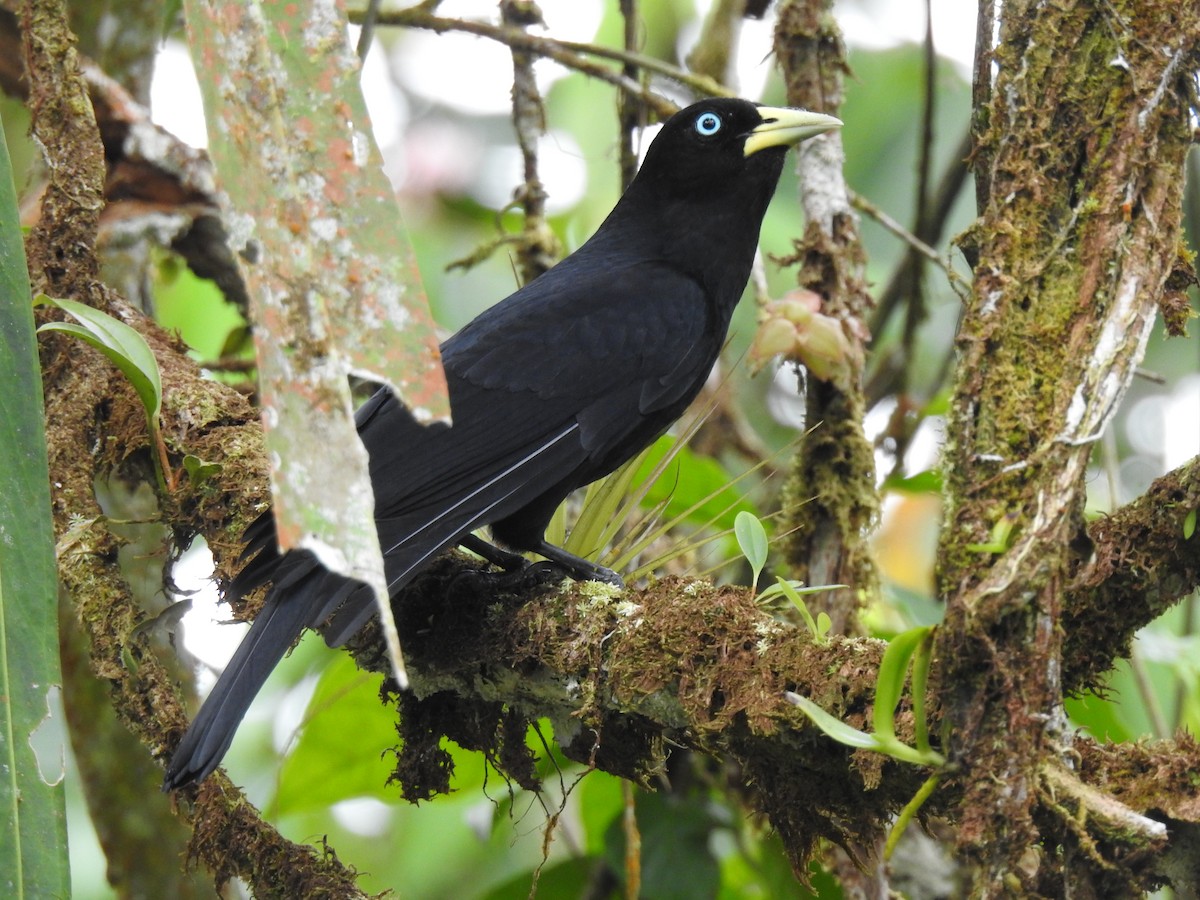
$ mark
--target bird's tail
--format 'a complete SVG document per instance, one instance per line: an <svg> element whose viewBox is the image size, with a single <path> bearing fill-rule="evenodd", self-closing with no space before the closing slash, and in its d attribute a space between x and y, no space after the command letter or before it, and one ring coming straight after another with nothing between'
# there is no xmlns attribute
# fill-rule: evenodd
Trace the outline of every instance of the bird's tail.
<svg viewBox="0 0 1200 900"><path fill-rule="evenodd" d="M262 609L173 754L164 778L163 789L168 791L203 779L217 767L230 745L237 728L253 700L277 664L293 645L309 622L315 607L320 606L330 591L329 576L310 555L287 562L287 572L274 585Z"/></svg>

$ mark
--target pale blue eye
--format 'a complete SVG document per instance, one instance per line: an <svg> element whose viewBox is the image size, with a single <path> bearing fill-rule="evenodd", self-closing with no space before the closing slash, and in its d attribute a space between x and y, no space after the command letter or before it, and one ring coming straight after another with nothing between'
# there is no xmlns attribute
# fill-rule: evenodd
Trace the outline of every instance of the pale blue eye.
<svg viewBox="0 0 1200 900"><path fill-rule="evenodd" d="M722 128L722 119L716 114L711 112L707 112L700 115L695 122L695 131L702 136L707 137L714 135Z"/></svg>

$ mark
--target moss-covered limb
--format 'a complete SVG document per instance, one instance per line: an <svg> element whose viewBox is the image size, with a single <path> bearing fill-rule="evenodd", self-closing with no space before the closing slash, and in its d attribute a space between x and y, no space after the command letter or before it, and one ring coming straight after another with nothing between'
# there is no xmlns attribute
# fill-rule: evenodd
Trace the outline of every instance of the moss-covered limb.
<svg viewBox="0 0 1200 900"><path fill-rule="evenodd" d="M758 607L745 591L672 578L626 594L595 583L548 588L497 599L494 580L465 571L461 562L445 558L397 599L396 611L416 698L404 700L397 774L406 796L423 797L445 784L445 760L438 756L437 739L444 734L497 758L520 759L521 744L506 738L505 716L517 714L525 721L547 716L554 724L555 738L570 757L645 784L661 771L667 746L685 745L736 763L754 792L757 804L784 838L799 872L818 837L827 837L851 848L866 846L886 829L892 815L913 796L926 772L873 753L851 751L824 736L784 697L787 690L806 696L838 718L869 731L875 678L884 644L869 639L839 639L818 646L806 632L782 625ZM355 642L361 664L381 668L377 637L364 633ZM901 736L911 742L911 715L902 709L898 723Z"/></svg>
<svg viewBox="0 0 1200 900"><path fill-rule="evenodd" d="M1077 839L1077 852L1093 858L1098 850L1106 864L1093 861L1088 868L1100 883L1108 882L1108 888L1096 896L1134 896L1113 879L1129 879L1140 891L1170 883L1178 895L1194 896L1200 888L1200 867L1194 845L1200 830L1200 801L1196 788L1196 772L1200 770L1200 748L1193 737L1182 733L1174 739L1126 744L1102 744L1085 738L1075 741L1071 771L1046 767L1043 771L1043 803Z"/></svg>
<svg viewBox="0 0 1200 900"><path fill-rule="evenodd" d="M861 427L865 408L861 387L862 346L869 337L865 323L872 302L864 280L865 258L841 171L842 153L839 135L832 134L807 142L798 149L798 165L803 177L801 199L809 222L804 238L797 242L792 260L800 263L799 285L820 295L823 314L838 318L852 351L844 362L849 374L837 384L809 376L806 403L808 432L800 441L782 497L784 552L793 575L809 584L846 584L852 588L809 596L809 606L828 611L837 633L856 633L858 612L878 590L878 574L865 537L878 517L879 501L874 485L874 452ZM785 78L788 103L835 113L842 100L842 80L847 70L845 48L827 0L791 0L780 6L773 45Z"/></svg>
<svg viewBox="0 0 1200 900"><path fill-rule="evenodd" d="M448 556L420 578L395 602L415 692L401 697L396 777L405 796L421 800L448 788L449 760L440 746L442 736L485 753L500 770L525 786L535 777L523 739L525 724L545 716L554 723L555 737L569 757L644 784L654 784L669 746L694 748L734 763L752 792L752 801L779 832L800 871L819 836L853 849L866 847L887 828L898 806L912 798L926 773L876 754L850 751L820 734L781 697L784 690L795 690L853 726L869 731L881 642L846 638L822 647L763 613L742 590L671 578L641 591L621 593L601 585L515 586L469 569L470 564ZM1064 758L1076 760L1074 772L1057 757L1043 759L1033 781L1030 818L1038 824L1043 846L1064 850L1035 856L1028 896L1056 896L1075 879L1115 878L1118 867L1143 888L1155 883L1179 850L1174 835L1163 841L1154 820L1192 824L1200 815L1192 774L1200 765L1200 752L1191 740L1107 747L1080 736ZM928 809L956 825L974 776L950 773L939 786ZM362 666L387 672L376 634L357 637L353 647ZM911 743L911 715L903 706L898 717L901 738Z"/></svg>
<svg viewBox="0 0 1200 900"><path fill-rule="evenodd" d="M60 579L74 606L74 616L90 637L90 668L108 689L108 698L123 724L157 757L174 744L188 723L174 676L153 651L148 634L139 631L148 614L131 595L117 558L118 543L94 498L93 483L119 465L130 478L140 469L135 463L147 455L143 412L128 385L91 349L58 338L43 350L50 363L46 373L48 437ZM265 485L260 436L252 415L232 424L249 413L242 398L220 385L204 381L184 358L159 356L164 365L164 388L189 404L164 416L164 431L171 435L172 450L199 449L203 458L223 463L222 471L197 488L186 484L169 499L163 520L173 523L181 539L202 532L226 565L237 535L255 509L254 498ZM255 883L255 896L310 896L309 891L294 891L297 877L314 886L337 884L325 896L356 896L353 875L332 857L287 841L259 819L255 810L222 778L220 791L208 789L181 811L194 827L190 855L222 878L235 874ZM190 368L195 382L189 384L174 375ZM79 447L101 447L95 455L80 454ZM198 421L202 409L217 417L210 421Z"/></svg>
<svg viewBox="0 0 1200 900"><path fill-rule="evenodd" d="M1200 510L1200 456L1154 481L1142 496L1110 515L1090 523L1087 532L1093 546L1088 561L1077 570L1067 588L1063 613L1063 687L1070 692L1094 686L1117 658L1127 657L1134 633L1200 586L1200 527L1195 523ZM1190 538L1187 534L1189 516L1192 524Z"/></svg>
<svg viewBox="0 0 1200 900"><path fill-rule="evenodd" d="M153 652L148 635L138 629L149 616L131 595L117 559L118 543L97 505L93 484L117 471L129 479L149 476L144 412L128 384L96 351L57 336L43 345L50 461L60 578L74 606L76 619L89 635L91 671L107 685L109 700L124 725L157 757L174 745L188 722L174 676ZM177 492L163 499L163 521L171 524L176 544L185 545L196 534L205 535L224 575L235 562L241 531L261 507L266 488L265 463L257 417L238 393L203 378L190 361L170 349L168 337L114 300L152 343L162 370L164 390L163 431L176 467L186 452L221 465L220 471L198 486L183 479ZM353 873L331 856L285 840L222 778L220 791L207 789L180 811L194 827L190 855L222 879L236 874L254 883L255 896L357 896ZM80 447L97 447L95 454L80 453Z"/></svg>
<svg viewBox="0 0 1200 900"><path fill-rule="evenodd" d="M201 897L211 893L206 872L184 871L180 863L186 852L190 829L174 812L170 798L157 790L162 778L161 769L112 710L107 681L96 678L90 667L89 637L79 626L65 592L60 598L59 644L62 664L64 708L77 770L90 817L107 863L106 874L111 885L121 897Z"/></svg>
<svg viewBox="0 0 1200 900"><path fill-rule="evenodd" d="M98 219L103 205L104 152L74 47L75 39L67 25L65 2L54 0L45 3L28 0L20 9L23 55L28 83L33 135L41 145L46 158L47 184L41 200L42 217L30 233L26 246L32 287L55 296L71 296L95 277L100 268L94 252Z"/></svg>
<svg viewBox="0 0 1200 900"><path fill-rule="evenodd" d="M1159 298L1177 260L1183 161L1190 142L1188 72L1200 61L1200 10L1159 2L1105 4L1016 2L1003 5L996 81L987 107L983 159L989 160L987 205L969 237L977 258L975 288L959 339L961 355L949 423L946 456L947 506L937 578L949 612L939 640L941 696L953 728L953 757L969 772L960 830L960 848L974 865L974 890L984 896L1003 894L1014 881L1030 892L1040 883L1021 858L1041 837L1032 813L1040 762L1055 751L1043 725L1058 721L1062 595L1083 530L1081 511L1089 446L1107 424L1141 357Z"/></svg>
<svg viewBox="0 0 1200 900"><path fill-rule="evenodd" d="M1168 880L1160 873L1170 841L1168 828L1163 822L1133 809L1104 792L1085 783L1073 772L1055 763L1047 763L1040 772L1041 793L1038 820L1043 829L1060 831L1061 857L1067 864L1042 859L1040 852L1033 858L1040 876L1040 894L1048 896L1059 896L1064 869L1068 869L1072 894L1081 891L1088 896L1113 897L1134 897L1161 886Z"/></svg>

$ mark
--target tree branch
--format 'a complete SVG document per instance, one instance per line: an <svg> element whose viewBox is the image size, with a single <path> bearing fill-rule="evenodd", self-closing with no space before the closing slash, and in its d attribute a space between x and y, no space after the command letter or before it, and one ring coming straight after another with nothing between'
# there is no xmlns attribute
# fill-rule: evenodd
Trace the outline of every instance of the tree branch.
<svg viewBox="0 0 1200 900"><path fill-rule="evenodd" d="M1200 456L1155 480L1142 496L1106 517L1091 523L1086 531L1093 544L1089 558L1077 568L1066 588L1063 617L1063 687L1070 692L1096 686L1118 658L1128 658L1134 633L1200 586L1200 527L1185 537L1185 520L1200 510Z"/></svg>
<svg viewBox="0 0 1200 900"><path fill-rule="evenodd" d="M784 552L795 576L812 585L845 584L851 589L812 595L809 604L830 614L835 633L857 633L859 611L878 591L878 574L865 537L878 517L879 500L874 483L874 452L863 431L864 401L862 390L863 346L869 337L864 321L872 303L865 281L865 258L842 172L843 153L839 134L830 133L798 147L798 167L803 174L801 196L807 220L806 232L789 261L802 263L798 284L820 296L824 315L838 318L850 352L844 363L849 374L844 384L807 377L806 431L797 450L781 507L790 511ZM786 79L789 104L835 112L842 101L842 80L847 67L844 45L826 0L793 0L780 6L774 46Z"/></svg>

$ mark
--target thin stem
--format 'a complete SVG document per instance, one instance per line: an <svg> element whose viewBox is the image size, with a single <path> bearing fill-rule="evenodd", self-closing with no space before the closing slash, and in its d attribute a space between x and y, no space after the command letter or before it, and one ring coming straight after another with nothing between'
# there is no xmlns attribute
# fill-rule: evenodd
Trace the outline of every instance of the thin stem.
<svg viewBox="0 0 1200 900"><path fill-rule="evenodd" d="M368 4L362 16L361 29L356 49L360 62L365 63L373 38L375 27L378 21L380 5L381 0L368 0Z"/></svg>
<svg viewBox="0 0 1200 900"><path fill-rule="evenodd" d="M586 43L563 41L532 35L520 29L474 20L446 18L434 15L423 5L397 10L380 12L379 25L421 28L439 33L460 32L477 35L553 60L566 67L614 85L629 94L639 98L660 117L666 118L679 109L674 102L652 91L621 73L589 60L584 56L594 56L626 64L631 64L642 70L656 73L688 87L700 95L715 96L730 96L731 92L709 77L695 74L643 54ZM361 17L351 13L352 22Z"/></svg>

